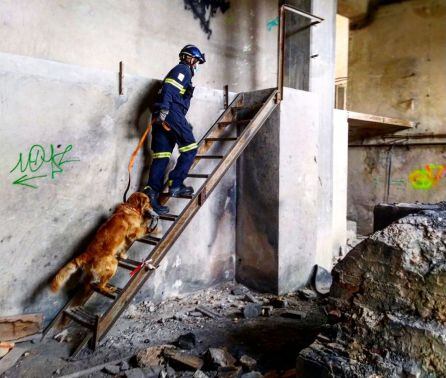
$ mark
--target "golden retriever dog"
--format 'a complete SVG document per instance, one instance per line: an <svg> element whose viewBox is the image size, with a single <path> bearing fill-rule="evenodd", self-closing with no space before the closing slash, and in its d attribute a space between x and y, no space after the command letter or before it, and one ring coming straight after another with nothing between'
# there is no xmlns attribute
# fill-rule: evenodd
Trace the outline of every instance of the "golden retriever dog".
<svg viewBox="0 0 446 378"><path fill-rule="evenodd" d="M56 293L65 283L68 279L78 268L82 268L86 273L90 281L98 282L97 288L105 294L112 294L115 290L107 286L108 281L115 275L118 265L118 261L117 257L124 258L128 257L126 253L133 241L151 232L149 218L145 216L149 214L153 219L159 217L153 210L147 195L140 192L134 192L125 203L120 204L112 215L97 231L94 238L85 251L65 265L56 275L51 283L51 290Z"/></svg>

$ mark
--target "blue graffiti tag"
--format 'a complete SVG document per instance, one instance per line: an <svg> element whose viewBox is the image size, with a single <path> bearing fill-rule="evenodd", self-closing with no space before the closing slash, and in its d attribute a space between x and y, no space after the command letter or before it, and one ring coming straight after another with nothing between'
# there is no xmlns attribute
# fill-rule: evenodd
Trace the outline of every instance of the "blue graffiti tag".
<svg viewBox="0 0 446 378"><path fill-rule="evenodd" d="M272 19L267 22L267 30L270 31L275 27L279 25L279 17L277 16L276 18Z"/></svg>

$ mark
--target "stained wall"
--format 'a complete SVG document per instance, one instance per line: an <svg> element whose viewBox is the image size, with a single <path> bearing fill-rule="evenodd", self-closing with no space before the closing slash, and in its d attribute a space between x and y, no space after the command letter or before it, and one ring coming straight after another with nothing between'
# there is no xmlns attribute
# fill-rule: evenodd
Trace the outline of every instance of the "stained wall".
<svg viewBox="0 0 446 378"><path fill-rule="evenodd" d="M379 7L373 20L366 28L350 31L348 98L349 110L417 121L417 126L408 134L446 134L446 76L443 71L446 64L446 5L444 1L430 0L413 0ZM358 221L359 232L366 233L372 231L372 212L374 204L381 201L412 202L435 202L446 198L446 178L435 179L446 167L445 150L444 145L428 145L432 143L446 143L446 138L409 140L414 143L426 143L422 146L349 148L349 197L348 214L350 219ZM415 176L430 181L424 189L416 182Z"/></svg>

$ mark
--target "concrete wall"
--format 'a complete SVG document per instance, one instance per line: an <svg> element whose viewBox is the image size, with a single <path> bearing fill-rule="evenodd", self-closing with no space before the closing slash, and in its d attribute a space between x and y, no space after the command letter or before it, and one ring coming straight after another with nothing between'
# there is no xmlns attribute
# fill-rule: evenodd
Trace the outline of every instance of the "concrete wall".
<svg viewBox="0 0 446 378"><path fill-rule="evenodd" d="M413 0L381 7L378 9L371 24L362 29L351 31L350 38L348 98L349 110L412 120L419 123L412 133L431 133L440 134L445 132L446 110L444 95L446 91L446 76L443 71L446 64L446 2L437 0ZM377 201L391 201L410 202L417 201L434 202L444 198L444 180L426 190L415 189L410 182L410 174L423 169L430 164L446 166L444 148L440 146L396 148L389 154L389 147L375 148L352 148L349 153L349 218L358 221L359 231L365 233L372 231L372 210ZM391 154L392 160L390 177L383 173ZM446 139L425 139L414 142L446 142Z"/></svg>
<svg viewBox="0 0 446 378"><path fill-rule="evenodd" d="M382 202L387 203L409 202L434 203L446 200L446 176L435 180L435 176L446 168L446 145L428 148L424 146L416 147L404 147L382 148L378 147L360 148L349 148L348 204L348 218L358 221L358 233L363 234L373 233L373 209L374 205ZM425 189L419 188L415 176L419 177L420 182L424 181L429 183Z"/></svg>
<svg viewBox="0 0 446 378"><path fill-rule="evenodd" d="M227 83L234 92L275 86L276 81L277 31L274 20L277 16L277 1L261 0L228 1L230 6L223 14L220 8L211 19L209 25L212 32L210 39L200 25L200 20L189 10L185 9L186 0L99 0L80 0L76 1L54 0L5 0L0 2L0 12L2 19L0 26L0 35L8 37L0 39L0 51L117 72L119 61L124 61L126 74L162 79L170 68L177 62L179 50L185 45L191 43L197 44L206 54L208 63L202 66L195 85L220 89Z"/></svg>
<svg viewBox="0 0 446 378"><path fill-rule="evenodd" d="M2 156L0 164L2 226L0 230L0 303L1 315L38 311L44 312L48 322L65 301L64 294L54 295L49 293L47 282L65 262L84 249L97 228L121 200L127 183L127 166L129 157L146 125L150 100L159 85L159 81L133 76L127 77L126 95L117 95L117 78L113 72L98 70L9 54L0 54L0 111L2 122L0 133ZM235 172L232 168L200 211L200 216L191 223L154 276L146 285L143 295L150 295L157 299L202 288L234 276L235 230ZM223 92L211 89L197 88L189 117L198 138L203 134L223 109ZM135 165L132 180L132 190L136 190L142 182L140 173L148 169L148 144ZM129 251L132 258L147 254L148 246L141 245ZM33 179L14 184L23 175ZM205 259L210 269L198 269ZM17 165L22 155L22 166Z"/></svg>

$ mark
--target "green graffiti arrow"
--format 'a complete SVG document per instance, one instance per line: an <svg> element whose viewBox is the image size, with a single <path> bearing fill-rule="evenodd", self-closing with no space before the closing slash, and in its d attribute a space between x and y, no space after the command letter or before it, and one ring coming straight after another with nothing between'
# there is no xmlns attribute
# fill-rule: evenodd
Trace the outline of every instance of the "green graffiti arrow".
<svg viewBox="0 0 446 378"><path fill-rule="evenodd" d="M47 176L48 175L43 175L31 177L28 177L26 174L21 177L13 182L13 184L27 186L36 189L37 187L37 186L26 183L26 181L38 178L42 178Z"/></svg>

